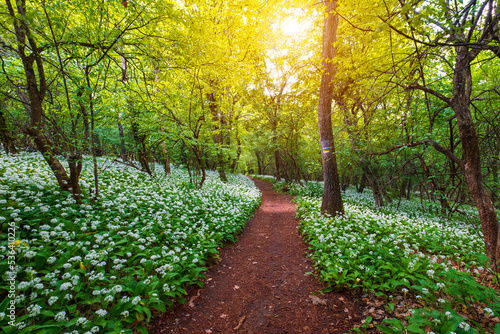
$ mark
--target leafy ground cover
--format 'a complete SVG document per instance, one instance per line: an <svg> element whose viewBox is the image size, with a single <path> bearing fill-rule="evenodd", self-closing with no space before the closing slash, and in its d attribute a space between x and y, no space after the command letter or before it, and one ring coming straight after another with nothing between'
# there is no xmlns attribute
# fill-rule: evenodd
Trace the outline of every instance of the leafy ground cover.
<svg viewBox="0 0 500 334"><path fill-rule="evenodd" d="M310 256L314 261L319 278L329 285L328 290L348 288L365 292L363 300L373 306L363 326L355 331L365 331L375 324L378 329L385 333L476 333L489 332L500 333L500 299L498 293L498 277L488 269L488 259L484 254L484 246L481 232L474 218L475 212L471 209L466 210L469 218L459 215L448 217L436 216L418 201L396 201L382 209L376 209L371 193L367 191L359 195L353 188L343 193L346 215L342 217L325 217L320 214L322 183L309 182L302 185L277 182L274 187L286 190L295 195L298 206L297 213L301 221L300 230L312 251ZM377 306L383 306L383 312L377 312Z"/></svg>
<svg viewBox="0 0 500 334"><path fill-rule="evenodd" d="M0 223L2 236L0 246L0 326L5 333L131 333L135 331L147 332L145 327L154 312L163 312L176 300L181 300L187 285L200 282L206 261L217 254L217 247L226 242L235 240L235 235L243 229L245 222L260 203L260 193L247 177L231 175L228 183L221 182L217 174L209 172L204 187L198 190L191 186L187 172L174 168L171 175L152 178L128 166L114 164L104 159L99 162L101 195L97 202L75 203L70 194L60 192L50 170L39 154L22 153L15 156L0 155ZM15 295L16 315L15 326L9 325L10 282L9 275L15 275ZM90 161L86 161L82 175L82 188L89 189L92 184ZM9 250L15 250L15 273L11 272L8 255ZM16 229L15 241L8 242L7 231L13 225Z"/></svg>

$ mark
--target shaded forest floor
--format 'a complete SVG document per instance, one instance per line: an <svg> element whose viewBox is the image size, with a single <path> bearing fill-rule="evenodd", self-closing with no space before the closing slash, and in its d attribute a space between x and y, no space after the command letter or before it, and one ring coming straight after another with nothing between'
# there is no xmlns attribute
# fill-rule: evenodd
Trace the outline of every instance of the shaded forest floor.
<svg viewBox="0 0 500 334"><path fill-rule="evenodd" d="M206 272L205 287L200 289L192 289L187 297L188 304L175 306L164 315L153 319L149 333L319 333L343 333L361 321L361 306L352 295L345 293L318 293L324 286L311 274L314 270L307 254L308 248L297 231L298 221L295 217L295 206L287 195L276 193L268 182L255 180L256 184L262 193L262 204L236 243L220 250L220 261Z"/></svg>

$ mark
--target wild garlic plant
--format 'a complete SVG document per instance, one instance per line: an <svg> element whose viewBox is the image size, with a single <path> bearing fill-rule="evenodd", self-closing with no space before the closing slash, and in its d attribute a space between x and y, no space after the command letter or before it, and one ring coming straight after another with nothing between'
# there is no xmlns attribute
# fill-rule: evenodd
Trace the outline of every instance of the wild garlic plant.
<svg viewBox="0 0 500 334"><path fill-rule="evenodd" d="M230 175L228 183L220 182L217 172L210 172L202 189L195 189L190 185L187 171L174 167L170 176L162 175L160 166L155 167L158 172L155 179L139 171L124 165L114 164L104 158L99 161L101 197L95 202L89 201L89 189L93 186L91 159L85 159L81 183L86 195L83 203L77 204L69 194L60 191L41 154L23 153L8 156L0 153L0 224L3 235L10 223L16 225L16 239L9 243L5 237L0 242L0 294L3 301L0 305L0 326L7 333L42 331L66 333L116 333L137 331L146 332L145 326L155 311L163 312L176 300L181 300L187 285L200 283L206 260L214 255L221 244L235 239L235 235L243 229L245 222L260 203L261 194L249 179L240 175ZM15 274L15 326L9 326L9 313L6 309L9 304L7 278ZM11 272L6 255L10 249L15 249L15 267Z"/></svg>

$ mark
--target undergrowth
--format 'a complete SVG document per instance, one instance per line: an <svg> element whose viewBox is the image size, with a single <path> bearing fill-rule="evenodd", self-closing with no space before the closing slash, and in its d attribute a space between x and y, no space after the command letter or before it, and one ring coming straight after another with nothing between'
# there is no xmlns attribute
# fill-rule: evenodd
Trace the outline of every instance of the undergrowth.
<svg viewBox="0 0 500 334"><path fill-rule="evenodd" d="M210 171L202 189L197 190L190 184L187 172L173 167L171 175L167 176L159 170L155 178L123 165L114 164L104 159L99 161L101 197L95 202L90 202L88 192L82 204L76 203L69 193L60 192L54 177L40 154L21 153L15 156L0 155L0 223L1 229L0 258L0 326L5 333L128 333L140 331L147 334L146 325L155 312L164 312L175 301L182 301L186 286L202 282L205 261L218 253L217 247L229 241L233 241L260 202L260 193L250 180L242 176L230 175L227 183L221 182L216 173ZM92 185L92 168L90 159L85 159L81 187L87 191ZM7 233L15 230L15 237L7 238ZM9 309L12 302L15 307L13 314Z"/></svg>
<svg viewBox="0 0 500 334"><path fill-rule="evenodd" d="M375 325L378 330L388 334L405 333L500 333L500 298L498 294L498 276L488 269L489 259L484 253L484 244L475 210L468 208L462 209L468 216L458 215L447 217L437 215L419 201L398 200L380 209L376 209L370 190L360 194L351 188L342 194L345 207L345 216L334 218L320 214L323 185L319 182L306 182L302 184L279 182L266 178L274 183L275 190L285 190L295 196L298 204L297 215L301 221L299 229L310 246L312 259L319 277L328 285L327 291L342 289L361 291L382 301L387 316ZM368 314L363 324L352 331L363 332L373 328L374 317Z"/></svg>

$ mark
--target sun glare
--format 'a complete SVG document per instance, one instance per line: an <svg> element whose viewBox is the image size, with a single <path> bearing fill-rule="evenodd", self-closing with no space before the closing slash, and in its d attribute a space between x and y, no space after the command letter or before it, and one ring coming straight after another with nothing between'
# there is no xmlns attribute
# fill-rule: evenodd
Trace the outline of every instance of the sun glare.
<svg viewBox="0 0 500 334"><path fill-rule="evenodd" d="M295 20L290 18L287 19L281 23L281 29L284 34L291 36L296 36L300 35L300 34L303 29L302 29L300 24Z"/></svg>

